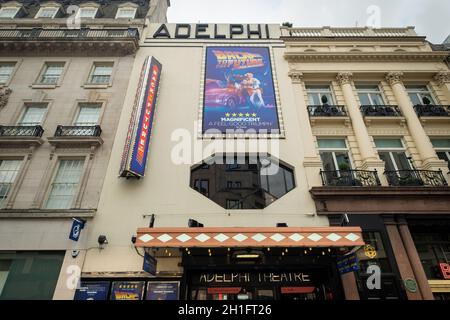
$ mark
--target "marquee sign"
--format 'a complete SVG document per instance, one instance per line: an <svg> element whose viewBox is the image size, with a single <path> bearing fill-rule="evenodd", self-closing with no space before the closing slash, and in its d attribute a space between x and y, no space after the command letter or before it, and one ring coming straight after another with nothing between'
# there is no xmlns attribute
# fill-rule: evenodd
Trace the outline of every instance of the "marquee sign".
<svg viewBox="0 0 450 320"><path fill-rule="evenodd" d="M142 69L131 117L122 159L120 170L120 177L135 177L139 178L144 176L145 171L153 121L161 74L162 65L153 57L147 57L145 61Z"/></svg>

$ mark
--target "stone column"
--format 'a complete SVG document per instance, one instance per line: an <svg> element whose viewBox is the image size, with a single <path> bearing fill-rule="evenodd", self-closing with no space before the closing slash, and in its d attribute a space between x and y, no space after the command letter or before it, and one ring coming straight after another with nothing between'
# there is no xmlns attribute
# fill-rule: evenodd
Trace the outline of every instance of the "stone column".
<svg viewBox="0 0 450 320"><path fill-rule="evenodd" d="M386 75L386 79L392 88L394 94L398 104L406 120L409 131L413 138L420 155L422 162L422 169L429 170L436 170L443 167L442 161L438 159L431 142L424 129L414 109L411 101L402 82L403 76L403 72L391 72Z"/></svg>
<svg viewBox="0 0 450 320"><path fill-rule="evenodd" d="M399 220L399 231L410 262L412 268L423 298L425 300L435 300L428 282L428 280L422 265L413 240L406 221L404 218Z"/></svg>
<svg viewBox="0 0 450 320"><path fill-rule="evenodd" d="M353 88L353 74L349 72L342 72L337 75L337 79L341 87L349 115L351 119L352 125L357 141L363 164L361 169L370 170L377 170L379 175L380 181L381 179L383 183L384 162L380 160L376 151L374 148L371 140L363 117L360 111L360 107L355 95Z"/></svg>
<svg viewBox="0 0 450 320"><path fill-rule="evenodd" d="M295 107L297 113L300 130L301 138L303 145L304 156L303 165L305 167L308 183L310 187L317 186L321 186L322 184L319 172L322 166L322 163L315 146L314 137L309 119L309 115L306 102L304 98L305 94L303 83L303 75L300 71L292 70L289 73L289 77L291 78L294 95Z"/></svg>
<svg viewBox="0 0 450 320"><path fill-rule="evenodd" d="M352 272L341 275L341 279L345 297L346 300L360 300L360 298L358 290L355 276L354 272Z"/></svg>
<svg viewBox="0 0 450 320"><path fill-rule="evenodd" d="M443 91L446 97L447 101L447 103L445 103L450 105L450 72L448 71L442 71L435 75L434 79Z"/></svg>
<svg viewBox="0 0 450 320"><path fill-rule="evenodd" d="M392 219L385 220L385 225L394 254L401 278L403 284L406 279L414 279L415 281L414 273L412 269L405 249L395 221ZM420 291L420 287L418 287L416 292L412 292L406 289L406 293L409 300L422 300L422 296Z"/></svg>

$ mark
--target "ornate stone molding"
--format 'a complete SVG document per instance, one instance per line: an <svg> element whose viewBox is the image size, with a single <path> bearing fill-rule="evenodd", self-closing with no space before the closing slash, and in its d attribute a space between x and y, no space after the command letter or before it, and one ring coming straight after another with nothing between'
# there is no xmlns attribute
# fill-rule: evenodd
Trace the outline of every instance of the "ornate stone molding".
<svg viewBox="0 0 450 320"><path fill-rule="evenodd" d="M407 61L412 62L444 62L448 56L448 52L381 52L377 53L369 52L334 52L330 53L328 52L324 53L320 52L300 52L292 51L284 54L284 58L289 62L293 63L304 62L335 62L339 61L344 62L369 62L373 61L380 62L403 62Z"/></svg>
<svg viewBox="0 0 450 320"><path fill-rule="evenodd" d="M441 71L434 76L434 80L438 83L439 86L443 86L446 83L450 83L450 72L445 71Z"/></svg>
<svg viewBox="0 0 450 320"><path fill-rule="evenodd" d="M386 80L391 86L398 83L402 83L404 75L403 72L391 72L387 74L386 74L385 78Z"/></svg>
<svg viewBox="0 0 450 320"><path fill-rule="evenodd" d="M338 74L336 77L337 80L340 85L349 84L353 81L353 73L349 72L340 72L342 73L338 73Z"/></svg>
<svg viewBox="0 0 450 320"><path fill-rule="evenodd" d="M302 82L303 78L303 73L297 70L291 70L288 74L288 75L291 79L292 83L296 84L300 84Z"/></svg>
<svg viewBox="0 0 450 320"><path fill-rule="evenodd" d="M8 104L9 97L12 92L13 91L9 88L1 88L0 91L0 109L6 106L7 102Z"/></svg>

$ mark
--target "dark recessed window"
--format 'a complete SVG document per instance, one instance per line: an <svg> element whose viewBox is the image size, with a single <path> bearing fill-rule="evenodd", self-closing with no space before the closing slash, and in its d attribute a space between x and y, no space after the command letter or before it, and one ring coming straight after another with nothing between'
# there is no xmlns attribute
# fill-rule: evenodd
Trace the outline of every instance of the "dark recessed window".
<svg viewBox="0 0 450 320"><path fill-rule="evenodd" d="M220 156L207 159L202 163L191 167L191 173L190 186L195 190L224 208L229 209L263 209L295 188L295 182L293 170L289 165L280 163L278 159L271 157L267 157L261 160L254 157L248 157L228 158Z"/></svg>

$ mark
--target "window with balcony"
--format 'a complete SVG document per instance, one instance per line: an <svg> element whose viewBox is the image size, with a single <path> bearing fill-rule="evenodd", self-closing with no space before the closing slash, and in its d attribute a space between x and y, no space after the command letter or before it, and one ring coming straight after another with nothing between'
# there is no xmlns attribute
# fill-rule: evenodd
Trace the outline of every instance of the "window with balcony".
<svg viewBox="0 0 450 320"><path fill-rule="evenodd" d="M432 138L431 141L434 147L439 158L440 159L446 161L448 165L448 166L450 170L450 138Z"/></svg>
<svg viewBox="0 0 450 320"><path fill-rule="evenodd" d="M384 100L381 92L378 86L376 85L356 85L356 88L361 105L367 105L374 106L385 105Z"/></svg>
<svg viewBox="0 0 450 320"><path fill-rule="evenodd" d="M10 79L15 67L16 62L0 62L0 85L3 85L7 84Z"/></svg>
<svg viewBox="0 0 450 320"><path fill-rule="evenodd" d="M32 126L41 125L43 121L45 114L47 110L47 105L43 104L38 104L34 105L28 105L26 106L22 116L19 121L17 125L24 126Z"/></svg>
<svg viewBox="0 0 450 320"><path fill-rule="evenodd" d="M4 7L0 8L0 18L7 19L11 19L15 18L20 9L20 7Z"/></svg>
<svg viewBox="0 0 450 320"><path fill-rule="evenodd" d="M116 18L129 19L134 19L136 14L137 9L136 8L132 8L124 7L123 8L119 8L116 15Z"/></svg>
<svg viewBox="0 0 450 320"><path fill-rule="evenodd" d="M92 69L91 74L89 78L89 83L92 84L109 84L111 80L112 73L113 67L113 63L111 62L107 62L103 63L99 62L100 63L95 63Z"/></svg>
<svg viewBox="0 0 450 320"><path fill-rule="evenodd" d="M311 105L322 105L326 103L330 105L334 105L335 103L334 104L333 94L330 86L328 85L306 85L306 87L308 98L308 104ZM324 101L324 96L326 99L325 103Z"/></svg>
<svg viewBox="0 0 450 320"><path fill-rule="evenodd" d="M10 191L15 181L20 169L21 164L21 160L12 160L0 159L0 208L3 208L6 203L7 198Z"/></svg>
<svg viewBox="0 0 450 320"><path fill-rule="evenodd" d="M101 104L97 103L84 103L79 105L79 112L74 123L75 126L94 126L98 124L101 108Z"/></svg>
<svg viewBox="0 0 450 320"><path fill-rule="evenodd" d="M217 156L204 161L209 165L200 164L196 165L191 168L191 188L195 190L222 207L228 209L263 209L295 188L294 173L292 168L285 164L281 164L278 160L272 157L261 159L248 155L244 157L227 157Z"/></svg>
<svg viewBox="0 0 450 320"><path fill-rule="evenodd" d="M49 62L45 64L44 69L41 76L40 75L39 84L43 84L56 85L58 82L63 72L65 63L63 62Z"/></svg>
<svg viewBox="0 0 450 320"><path fill-rule="evenodd" d="M55 7L42 7L38 12L35 17L36 18L54 18L57 14L59 10L59 8Z"/></svg>
<svg viewBox="0 0 450 320"><path fill-rule="evenodd" d="M83 169L84 159L71 159L69 160L60 160L56 174L53 180L47 201L46 206L47 209L68 209L72 206L73 200L76 194Z"/></svg>
<svg viewBox="0 0 450 320"><path fill-rule="evenodd" d="M324 171L330 171L351 170L351 164L345 139L318 139L319 152L323 165Z"/></svg>
<svg viewBox="0 0 450 320"><path fill-rule="evenodd" d="M407 85L405 87L413 105L421 105L425 104L424 99L428 100L432 105L436 104L436 102L427 86L423 85Z"/></svg>
<svg viewBox="0 0 450 320"><path fill-rule="evenodd" d="M379 155L381 159L385 162L385 170L390 171L409 170L413 169L410 161L406 154L405 149L401 140L402 139L374 139L375 144Z"/></svg>

